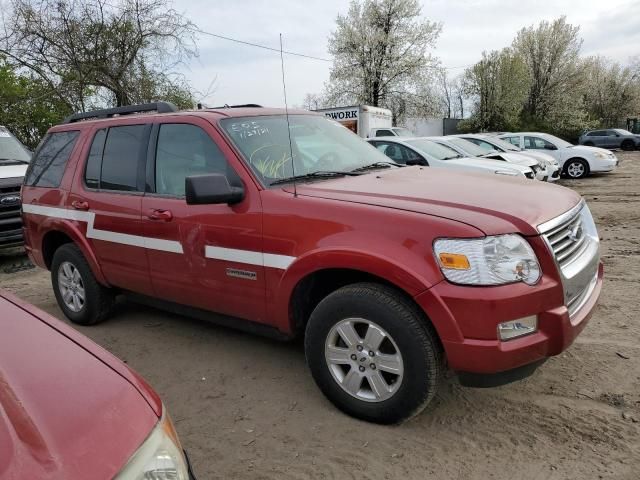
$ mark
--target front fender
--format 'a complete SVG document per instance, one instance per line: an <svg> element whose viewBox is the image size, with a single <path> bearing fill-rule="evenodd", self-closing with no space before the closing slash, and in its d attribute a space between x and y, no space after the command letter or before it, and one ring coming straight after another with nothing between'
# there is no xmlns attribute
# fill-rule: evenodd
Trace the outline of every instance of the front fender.
<svg viewBox="0 0 640 480"><path fill-rule="evenodd" d="M375 252L344 248L342 249L322 249L309 252L296 259L284 272L277 283L277 287L272 289L273 294L270 312L278 329L287 333L292 333L292 325L290 313L290 302L294 289L303 279L312 274L323 270L334 269L347 269L366 273L380 278L394 285L412 297L417 296L443 279L434 262L430 262L418 255L413 255L407 250L394 256L379 252ZM270 281L274 280L273 276Z"/></svg>

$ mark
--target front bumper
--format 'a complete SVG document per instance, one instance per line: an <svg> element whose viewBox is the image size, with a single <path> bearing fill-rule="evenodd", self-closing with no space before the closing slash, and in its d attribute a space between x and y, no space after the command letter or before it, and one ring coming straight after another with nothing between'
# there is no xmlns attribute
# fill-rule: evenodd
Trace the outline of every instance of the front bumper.
<svg viewBox="0 0 640 480"><path fill-rule="evenodd" d="M614 170L620 163L618 158L614 155L610 158L604 159L600 159L596 162L591 162L590 168L591 172L610 172Z"/></svg>
<svg viewBox="0 0 640 480"><path fill-rule="evenodd" d="M602 288L603 268L600 262L594 288L580 309L570 318L568 310L564 303L562 285L552 278L544 277L534 289L522 284L515 284L496 287L459 287L443 281L417 297L416 301L424 308L440 335L449 366L453 371L483 374L492 374L504 372L538 362L560 353L568 347L586 326L595 307ZM497 335L497 325L502 322L525 317L538 312L538 330L532 334L506 341L499 341Z"/></svg>

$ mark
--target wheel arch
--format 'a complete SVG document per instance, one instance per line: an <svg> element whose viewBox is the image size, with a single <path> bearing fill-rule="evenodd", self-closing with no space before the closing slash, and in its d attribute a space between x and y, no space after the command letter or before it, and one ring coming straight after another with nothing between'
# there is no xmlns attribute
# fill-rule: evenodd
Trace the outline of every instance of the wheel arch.
<svg viewBox="0 0 640 480"><path fill-rule="evenodd" d="M588 159L587 159L583 157L576 156L572 156L574 157L567 158L564 163L563 166L563 172L566 173L568 169L569 164L573 161L576 160L582 161L586 166L587 171L586 172L585 176L589 174L591 170L591 165Z"/></svg>
<svg viewBox="0 0 640 480"><path fill-rule="evenodd" d="M109 286L99 266L98 260L93 251L86 238L73 223L66 221L61 221L51 226L42 238L41 245L41 252L46 268L50 270L55 251L63 245L69 243L75 244L80 250L84 256L98 282L105 286Z"/></svg>

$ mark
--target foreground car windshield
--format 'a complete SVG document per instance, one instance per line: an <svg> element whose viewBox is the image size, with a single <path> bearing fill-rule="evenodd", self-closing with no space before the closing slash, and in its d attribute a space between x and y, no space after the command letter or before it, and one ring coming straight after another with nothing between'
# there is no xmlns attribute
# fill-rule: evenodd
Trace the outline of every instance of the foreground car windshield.
<svg viewBox="0 0 640 480"><path fill-rule="evenodd" d="M267 185L295 176L306 175L316 172L349 172L358 168L380 162L388 163L389 159L369 144L340 124L319 115L289 115L291 146L287 129L287 119L285 115L231 118L220 121L222 126L258 177Z"/></svg>
<svg viewBox="0 0 640 480"><path fill-rule="evenodd" d="M5 127L0 127L0 161L13 160L23 162L29 162L31 157L30 155L18 140L12 136L10 132Z"/></svg>
<svg viewBox="0 0 640 480"><path fill-rule="evenodd" d="M448 160L458 158L462 158L462 156L452 148L439 144L430 140L423 139L407 140L406 143L407 143L416 147L423 152L439 160Z"/></svg>

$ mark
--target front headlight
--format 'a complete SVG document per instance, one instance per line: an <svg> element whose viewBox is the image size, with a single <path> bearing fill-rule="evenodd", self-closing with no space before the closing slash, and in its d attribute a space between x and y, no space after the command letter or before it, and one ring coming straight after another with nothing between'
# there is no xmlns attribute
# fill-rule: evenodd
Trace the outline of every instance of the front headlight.
<svg viewBox="0 0 640 480"><path fill-rule="evenodd" d="M454 283L469 285L497 285L521 281L532 286L540 279L541 271L537 258L528 242L522 237L516 233L496 236L490 236L480 239L439 239L434 242L434 252L443 274L448 280Z"/></svg>
<svg viewBox="0 0 640 480"><path fill-rule="evenodd" d="M610 158L609 157L609 155L605 153L599 152L595 152L594 155L595 158L604 159Z"/></svg>
<svg viewBox="0 0 640 480"><path fill-rule="evenodd" d="M163 417L151 433L130 459L123 469L114 479L118 480L188 480L189 476L187 463L180 443L172 423L163 406Z"/></svg>

